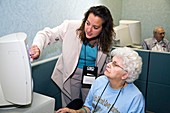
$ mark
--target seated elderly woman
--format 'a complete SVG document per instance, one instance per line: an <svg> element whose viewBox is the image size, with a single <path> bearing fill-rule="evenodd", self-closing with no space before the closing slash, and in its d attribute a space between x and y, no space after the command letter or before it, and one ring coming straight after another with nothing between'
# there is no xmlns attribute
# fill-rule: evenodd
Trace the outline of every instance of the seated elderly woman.
<svg viewBox="0 0 170 113"><path fill-rule="evenodd" d="M111 62L107 64L107 66L103 76L98 77L94 82L89 92L84 104L82 108L78 110L75 110L67 108L62 108L55 112L57 113L87 113L91 113L95 112L102 113L132 113L144 113L145 107L145 102L144 98L142 94L139 90L133 83L138 78L142 68L142 60L138 53L131 49L131 48L124 47L122 48L117 48L113 50L112 49L111 55L113 56Z"/></svg>

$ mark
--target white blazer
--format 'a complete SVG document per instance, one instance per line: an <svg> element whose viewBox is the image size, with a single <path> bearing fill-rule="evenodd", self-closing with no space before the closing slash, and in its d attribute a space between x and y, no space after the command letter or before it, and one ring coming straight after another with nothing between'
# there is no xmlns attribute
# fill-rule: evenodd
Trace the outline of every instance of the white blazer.
<svg viewBox="0 0 170 113"><path fill-rule="evenodd" d="M33 42L33 45L37 45L40 49L41 53L43 49L44 48L48 45L53 43L59 40L62 41L62 53L59 58L54 69L52 76L52 80L58 85L62 92L68 96L70 99L70 80L69 78L72 73L73 73L77 66L80 53L82 45L82 41L79 39L76 31L80 26L82 21L74 20L65 20L62 24L54 28L50 29L51 28L46 28L42 31L39 31L36 35ZM98 52L97 61L98 70L98 74L101 74L105 68L105 62L107 57L106 58L107 55L103 53L103 52L99 50ZM104 68L101 67L103 67L104 65Z"/></svg>

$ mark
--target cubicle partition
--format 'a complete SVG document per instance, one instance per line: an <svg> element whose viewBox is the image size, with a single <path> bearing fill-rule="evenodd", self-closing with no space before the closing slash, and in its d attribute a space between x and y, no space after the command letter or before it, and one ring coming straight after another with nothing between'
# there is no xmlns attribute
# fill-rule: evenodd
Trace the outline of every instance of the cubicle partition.
<svg viewBox="0 0 170 113"><path fill-rule="evenodd" d="M135 84L143 94L146 100L147 96L146 98L147 94L146 96L147 91L147 87L148 75L147 77L148 73L148 69L150 56L150 52L146 50L136 50L138 53L142 58L143 65L142 66L142 70L141 74L140 74L138 79L134 82Z"/></svg>
<svg viewBox="0 0 170 113"><path fill-rule="evenodd" d="M154 51L150 52L150 56L148 78L147 96L147 110L157 113L170 113L170 53L163 52L165 53L159 52L152 52Z"/></svg>
<svg viewBox="0 0 170 113"><path fill-rule="evenodd" d="M47 96L52 97L55 99L55 110L56 110L62 107L61 102L61 92L59 88L53 81L51 78L52 73L58 58L59 57L54 57L54 58L42 61L36 62L38 63L33 63L32 66L32 70L33 84L34 82L33 87L33 91L38 93L43 94Z"/></svg>

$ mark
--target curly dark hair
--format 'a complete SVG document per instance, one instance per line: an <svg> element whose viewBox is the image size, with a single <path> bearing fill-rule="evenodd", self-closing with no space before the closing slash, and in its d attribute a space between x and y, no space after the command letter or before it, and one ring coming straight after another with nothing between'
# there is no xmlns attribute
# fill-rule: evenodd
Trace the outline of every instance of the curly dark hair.
<svg viewBox="0 0 170 113"><path fill-rule="evenodd" d="M99 6L94 6L89 9L84 15L85 16L80 27L80 28L77 29L77 32L79 32L79 39L80 37L81 41L84 41L85 39L85 35L84 31L85 23L86 22L88 17L90 13L92 13L96 16L98 16L103 19L102 30L98 37L99 37L99 47L101 48L99 48L103 53L107 53L110 52L111 47L113 43L113 38L115 35L114 29L113 28L114 26L113 19L110 12L108 8L102 5Z"/></svg>

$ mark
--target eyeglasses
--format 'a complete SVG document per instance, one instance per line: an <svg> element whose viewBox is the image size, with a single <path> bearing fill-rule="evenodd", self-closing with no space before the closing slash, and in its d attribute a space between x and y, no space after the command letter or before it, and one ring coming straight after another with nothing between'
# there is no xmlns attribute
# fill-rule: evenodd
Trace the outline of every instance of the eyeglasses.
<svg viewBox="0 0 170 113"><path fill-rule="evenodd" d="M157 33L160 35L165 35L165 32L161 32L163 33Z"/></svg>
<svg viewBox="0 0 170 113"><path fill-rule="evenodd" d="M127 70L126 70L122 67L118 65L117 65L115 61L113 61L112 64L112 66L121 68L123 70L127 72Z"/></svg>

